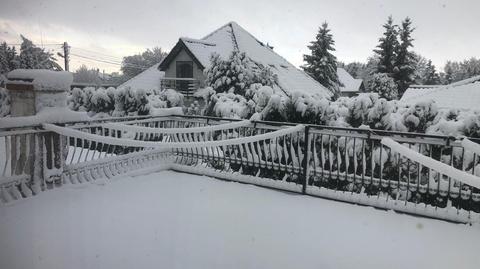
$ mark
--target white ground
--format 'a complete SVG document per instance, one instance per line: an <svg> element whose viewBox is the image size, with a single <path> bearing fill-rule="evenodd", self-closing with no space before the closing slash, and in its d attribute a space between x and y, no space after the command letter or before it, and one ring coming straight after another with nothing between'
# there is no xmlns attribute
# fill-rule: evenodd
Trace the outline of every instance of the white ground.
<svg viewBox="0 0 480 269"><path fill-rule="evenodd" d="M70 186L5 206L0 206L0 268L170 268L378 268L480 268L480 227L462 225L404 215L338 202L269 190L258 187L216 180L209 178L166 171L144 176L123 178L104 185L97 184Z"/></svg>

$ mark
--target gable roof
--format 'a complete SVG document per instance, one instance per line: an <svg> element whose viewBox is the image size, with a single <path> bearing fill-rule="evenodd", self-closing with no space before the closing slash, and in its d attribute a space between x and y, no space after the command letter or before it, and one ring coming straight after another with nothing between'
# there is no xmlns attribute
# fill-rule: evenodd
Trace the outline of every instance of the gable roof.
<svg viewBox="0 0 480 269"><path fill-rule="evenodd" d="M303 71L297 68L275 52L267 45L257 39L235 22L230 22L201 39L194 39L182 37L172 51L163 62L160 66L160 70L165 70L178 53L180 48L185 48L187 53L191 54L201 67L206 68L210 67L210 56L214 53L219 54L221 58L227 59L232 51L236 50L245 53L248 58L256 65L269 66L278 79L277 86L285 92L291 93L296 91L308 94L317 94L326 97L330 97L333 93Z"/></svg>
<svg viewBox="0 0 480 269"><path fill-rule="evenodd" d="M338 67L337 69L337 73L339 80L343 85L340 89L341 92L360 92L360 91L363 81L362 79L356 79L351 76L344 68Z"/></svg>
<svg viewBox="0 0 480 269"><path fill-rule="evenodd" d="M403 95L400 101L407 103L413 104L421 101L434 100L440 108L453 108L469 110L480 110L480 76L474 76L474 77L456 82L448 85L438 85L434 86L424 85L414 85L408 89Z"/></svg>
<svg viewBox="0 0 480 269"><path fill-rule="evenodd" d="M156 90L160 90L160 79L164 76L164 72L158 70L160 63L158 63L145 70L136 76L130 79L117 87L125 87L127 86L133 89Z"/></svg>

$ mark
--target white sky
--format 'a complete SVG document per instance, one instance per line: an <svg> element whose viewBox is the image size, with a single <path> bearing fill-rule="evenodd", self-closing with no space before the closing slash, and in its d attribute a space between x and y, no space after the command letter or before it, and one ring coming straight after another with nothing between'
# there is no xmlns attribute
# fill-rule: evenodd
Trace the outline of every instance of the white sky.
<svg viewBox="0 0 480 269"><path fill-rule="evenodd" d="M290 0L268 1L256 0L234 1L222 0L202 1L172 0L134 1L108 0L103 1L85 0L80 1L60 0L0 0L0 40L5 40L10 43L18 43L20 32L39 44L46 44L68 42L72 47L72 53L113 62L121 61L121 57L137 53L154 46L159 46L169 51L181 36L200 38L219 27L230 21L235 21L259 39L274 46L276 51L298 67L303 61L302 55L308 52L306 46L315 36L319 26L324 20L329 23L336 42L336 55L339 60L347 62L356 61L365 61L377 44L383 30L382 25L391 14L398 24L407 16L411 17L416 28L414 35L414 50L433 61L438 67L442 67L447 60L462 60L467 58L480 56L480 37L478 33L480 1L476 0L330 0ZM82 63L108 71L118 70L119 66L97 62L72 56L72 70ZM59 46L47 46L46 48L59 50Z"/></svg>

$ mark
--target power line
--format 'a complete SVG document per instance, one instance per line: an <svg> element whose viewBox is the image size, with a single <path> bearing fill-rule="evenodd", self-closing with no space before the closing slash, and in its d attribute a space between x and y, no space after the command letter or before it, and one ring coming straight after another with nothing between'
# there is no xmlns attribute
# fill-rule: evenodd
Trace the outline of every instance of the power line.
<svg viewBox="0 0 480 269"><path fill-rule="evenodd" d="M145 70L149 68L151 67L149 67L144 66L128 63L114 62L114 61L103 59L94 58L82 55L77 54L75 53L71 53L70 55L86 59L99 62L115 65L120 66L128 66L137 68Z"/></svg>
<svg viewBox="0 0 480 269"><path fill-rule="evenodd" d="M52 43L50 44L42 44L39 46L60 46L64 44L58 44ZM6 43L7 46L20 46L23 44L21 43Z"/></svg>
<svg viewBox="0 0 480 269"><path fill-rule="evenodd" d="M77 47L71 47L76 50L80 50L88 53L100 55L111 58L117 60L122 60L123 58L124 57L115 56L99 52L94 51L81 48Z"/></svg>

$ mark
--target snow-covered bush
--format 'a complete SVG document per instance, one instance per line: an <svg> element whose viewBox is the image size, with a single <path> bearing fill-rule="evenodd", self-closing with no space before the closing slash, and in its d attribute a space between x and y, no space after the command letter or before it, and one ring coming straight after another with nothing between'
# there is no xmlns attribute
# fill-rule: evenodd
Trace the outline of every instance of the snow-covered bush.
<svg viewBox="0 0 480 269"><path fill-rule="evenodd" d="M87 98L85 91L79 88L76 88L72 89L68 96L67 101L68 106L71 110L78 111L86 111L86 106L85 106L88 101Z"/></svg>
<svg viewBox="0 0 480 269"><path fill-rule="evenodd" d="M215 95L212 100L214 104L213 109L214 115L218 117L235 118L247 118L252 115L252 109L247 102L247 100L243 96L230 92L228 93L220 93Z"/></svg>
<svg viewBox="0 0 480 269"><path fill-rule="evenodd" d="M357 96L353 98L349 105L350 113L349 123L353 127L358 127L363 124L367 122L370 112L373 108L378 99L378 94L374 93L362 93Z"/></svg>
<svg viewBox="0 0 480 269"><path fill-rule="evenodd" d="M390 103L385 99L383 98L379 98L375 103L373 107L368 112L368 124L370 128L383 130L388 129L391 124L390 125L392 107Z"/></svg>
<svg viewBox="0 0 480 269"><path fill-rule="evenodd" d="M123 88L118 88L114 95L114 110L112 114L113 116L118 117L129 115L147 115L149 112L147 94L145 90L139 89L136 90L129 87L121 87Z"/></svg>
<svg viewBox="0 0 480 269"><path fill-rule="evenodd" d="M118 117L130 115L156 115L159 109L174 107L183 107L183 95L171 89L161 90L153 90L147 91L140 89L133 89L129 87L116 88L110 87L106 89L102 88L96 89L92 87L87 87L82 89L76 88L70 91L67 99L69 109L76 111L86 111L92 117L99 117L114 116Z"/></svg>
<svg viewBox="0 0 480 269"><path fill-rule="evenodd" d="M394 79L383 73L376 73L378 74L374 74L370 81L368 82L368 86L371 91L379 94L379 96L388 100L393 100L398 98L398 90L397 85L394 80Z"/></svg>
<svg viewBox="0 0 480 269"><path fill-rule="evenodd" d="M438 109L436 103L433 101L427 101L425 102L420 102L409 108L403 116L404 121L404 125L407 127L409 132L413 132L424 133L431 125L435 123L435 120L438 120Z"/></svg>
<svg viewBox="0 0 480 269"><path fill-rule="evenodd" d="M0 117L4 117L10 114L10 98L8 92L5 88L1 88L0 86Z"/></svg>
<svg viewBox="0 0 480 269"><path fill-rule="evenodd" d="M114 100L112 100L108 94L106 89L102 88L99 88L91 92L92 94L90 101L91 105L90 106L90 110L94 113L107 113L113 110L114 108Z"/></svg>
<svg viewBox="0 0 480 269"><path fill-rule="evenodd" d="M184 103L184 95L172 89L164 89L166 90L150 91L147 95L149 114L153 115L157 115L157 111L160 109L175 107L183 107Z"/></svg>

